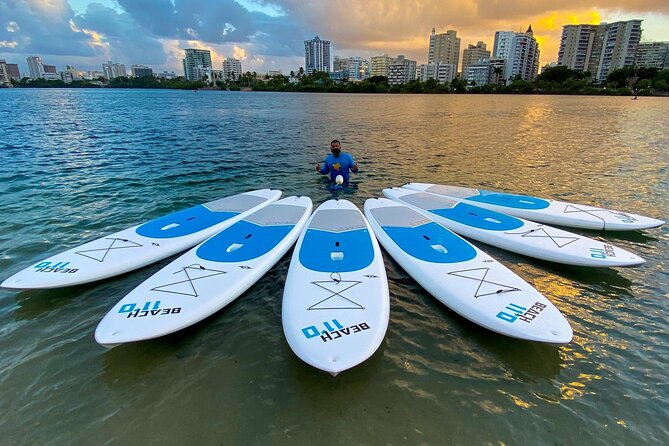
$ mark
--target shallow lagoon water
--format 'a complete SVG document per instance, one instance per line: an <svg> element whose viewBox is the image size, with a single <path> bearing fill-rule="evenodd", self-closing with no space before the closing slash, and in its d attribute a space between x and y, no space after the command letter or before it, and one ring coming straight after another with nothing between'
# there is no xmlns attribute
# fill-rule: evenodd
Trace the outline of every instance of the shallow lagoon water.
<svg viewBox="0 0 669 446"><path fill-rule="evenodd" d="M576 232L607 241L643 256L648 264L634 269L594 269L554 265L475 243L531 283L562 311L574 328L574 341L565 346L542 345L501 337L462 319L426 293L385 254L391 297L391 319L387 335L378 352L365 363L334 378L299 361L285 342L281 324L281 294L290 258L286 255L263 279L231 305L194 327L160 339L106 350L95 343L93 333L98 322L118 300L171 259L119 277L84 286L48 291L0 291L0 436L6 444L267 444L665 444L669 442L669 323L668 227L632 233ZM360 206L387 186L417 181L497 189L669 218L669 102L664 98L640 98L477 95L358 95L112 90L0 90L0 280L45 257L86 241L183 208L244 190L271 187L313 198L315 206L333 196L313 168L327 154L329 140L338 138L361 166L350 190L339 195Z"/></svg>

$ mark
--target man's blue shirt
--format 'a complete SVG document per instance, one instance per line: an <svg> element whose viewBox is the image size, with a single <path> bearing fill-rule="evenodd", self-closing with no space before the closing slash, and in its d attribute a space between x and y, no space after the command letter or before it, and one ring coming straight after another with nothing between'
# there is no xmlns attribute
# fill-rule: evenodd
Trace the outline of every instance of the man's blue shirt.
<svg viewBox="0 0 669 446"><path fill-rule="evenodd" d="M333 154L329 154L324 161L324 165L320 170L320 174L330 174L330 180L334 182L337 175L342 175L344 182L348 182L349 178L349 170L352 169L355 163L351 155L345 152L341 152L337 158Z"/></svg>

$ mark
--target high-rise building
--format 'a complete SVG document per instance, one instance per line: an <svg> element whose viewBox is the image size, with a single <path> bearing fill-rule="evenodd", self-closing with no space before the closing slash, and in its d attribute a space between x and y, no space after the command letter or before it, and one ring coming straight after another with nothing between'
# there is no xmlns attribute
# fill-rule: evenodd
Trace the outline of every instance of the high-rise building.
<svg viewBox="0 0 669 446"><path fill-rule="evenodd" d="M483 41L478 41L476 45L469 44L467 48L463 52L462 71L463 75L467 71L467 67L472 64L477 63L481 61L489 60L491 55L490 51L486 49L486 45Z"/></svg>
<svg viewBox="0 0 669 446"><path fill-rule="evenodd" d="M388 76L388 82L392 85L405 84L416 79L416 61L407 59L402 55L398 55L398 56L389 67Z"/></svg>
<svg viewBox="0 0 669 446"><path fill-rule="evenodd" d="M311 74L319 71L330 72L330 47L331 43L330 41L322 40L316 35L313 39L304 41L305 49L305 69L307 74Z"/></svg>
<svg viewBox="0 0 669 446"><path fill-rule="evenodd" d="M371 57L371 61L370 74L371 77L377 76L381 76L388 77L389 68L392 63L394 59L387 54L376 56Z"/></svg>
<svg viewBox="0 0 669 446"><path fill-rule="evenodd" d="M0 84L10 84L11 80L9 75L9 71L7 68L6 60L2 59L0 59Z"/></svg>
<svg viewBox="0 0 669 446"><path fill-rule="evenodd" d="M428 64L436 63L438 62L451 64L455 65L456 69L458 68L461 39L457 37L457 32L453 30L447 30L447 33L436 34L436 29L433 28L429 38Z"/></svg>
<svg viewBox="0 0 669 446"><path fill-rule="evenodd" d="M17 81L21 79L21 77L19 69L18 64L6 64L6 68L8 72L10 79L16 80Z"/></svg>
<svg viewBox="0 0 669 446"><path fill-rule="evenodd" d="M588 71L594 76L594 80L601 83L605 82L609 73L614 70L629 66L633 66L636 51L636 47L639 43L642 31L641 26L642 20L629 20L599 25L595 39L591 62Z"/></svg>
<svg viewBox="0 0 669 446"><path fill-rule="evenodd" d="M152 77L153 75L153 69L145 65L138 64L134 64L132 65L131 66L131 71L132 77Z"/></svg>
<svg viewBox="0 0 669 446"><path fill-rule="evenodd" d="M212 68L211 54L209 50L191 49L185 49L185 58L182 60L185 79L192 81L199 81L202 79L199 77L198 68L200 72L213 69Z"/></svg>
<svg viewBox="0 0 669 446"><path fill-rule="evenodd" d="M223 73L224 79L236 79L242 76L242 68L241 61L235 58L228 57L223 62Z"/></svg>
<svg viewBox="0 0 669 446"><path fill-rule="evenodd" d="M506 31L496 31L493 51L493 58L505 60L505 74L508 84L514 78L518 77L523 80L528 81L535 80L538 74L539 62L539 48L530 25L525 33Z"/></svg>
<svg viewBox="0 0 669 446"><path fill-rule="evenodd" d="M565 25L563 28L560 46L558 53L558 66L565 66L570 69L583 72L587 70L592 52L598 25L582 24L584 25Z"/></svg>
<svg viewBox="0 0 669 446"><path fill-rule="evenodd" d="M119 77L127 77L127 73L124 64L116 63L110 61L106 64L102 64L104 76L107 80L110 80Z"/></svg>
<svg viewBox="0 0 669 446"><path fill-rule="evenodd" d="M41 57L37 56L30 56L27 58L27 62L31 79L37 79L42 78L43 74L44 74L44 70Z"/></svg>
<svg viewBox="0 0 669 446"><path fill-rule="evenodd" d="M640 68L656 68L659 70L669 69L669 42L644 42L637 45L635 57L635 65Z"/></svg>
<svg viewBox="0 0 669 446"><path fill-rule="evenodd" d="M594 25L564 25L560 47L558 54L558 65L562 65L574 70L591 73L593 80L600 83L605 82L608 75L613 70L634 65L636 50L642 33L641 24L642 20L632 20Z"/></svg>

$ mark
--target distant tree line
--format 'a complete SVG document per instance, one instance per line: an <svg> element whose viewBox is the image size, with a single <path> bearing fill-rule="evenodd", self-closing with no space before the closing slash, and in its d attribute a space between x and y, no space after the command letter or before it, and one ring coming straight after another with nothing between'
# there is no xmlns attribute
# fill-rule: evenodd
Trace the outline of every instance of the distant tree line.
<svg viewBox="0 0 669 446"><path fill-rule="evenodd" d="M608 76L605 84L592 84L590 73L572 70L562 65L545 69L536 80L529 82L519 78L513 79L507 86L504 82L500 84L476 85L458 77L449 83L441 84L434 79L430 79L425 82L415 81L398 85L391 85L386 76L373 76L361 82L339 82L332 80L327 72L317 72L307 75L302 68L296 73L291 71L290 76L277 75L267 79L261 79L256 72L247 72L229 79L208 79L205 75L201 81L189 81L182 77L171 79L156 78L151 76L139 77L118 77L107 81L103 78L93 81L84 80L67 83L42 79L24 79L12 82L15 87L32 88L94 88L105 87L109 88L178 89L206 89L301 92L364 93L408 93L429 94L440 93L567 94L606 95L669 95L669 70L628 67L612 71Z"/></svg>

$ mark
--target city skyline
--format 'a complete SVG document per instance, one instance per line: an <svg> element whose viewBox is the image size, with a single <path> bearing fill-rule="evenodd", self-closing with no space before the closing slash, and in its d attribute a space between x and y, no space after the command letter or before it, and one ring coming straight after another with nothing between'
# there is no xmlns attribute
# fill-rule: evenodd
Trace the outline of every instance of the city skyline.
<svg viewBox="0 0 669 446"><path fill-rule="evenodd" d="M605 2L616 10L595 7L579 10L568 1L562 10L552 4L544 7L543 2L481 5L477 12L456 3L446 11L435 2L423 2L414 9L397 8L394 1L372 2L363 9L348 1L330 2L312 1L299 7L295 1L227 0L215 3L196 0L187 3L134 0L50 0L0 0L0 59L19 64L22 72L27 71L26 57L36 55L56 66L73 65L82 70L99 70L102 64L112 60L126 65L145 64L157 71L182 71L183 50L188 47L211 50L213 66L220 67L225 57L235 57L243 62L245 71L264 72L274 70L290 71L304 65L304 41L317 35L332 42L332 56L348 57L360 56L366 59L385 53L395 56L401 54L421 64L427 62L430 30L436 27L439 33L454 29L462 40L459 58L467 45L482 41L491 49L496 31L523 31L531 24L541 49L540 66L556 61L563 25L607 22L636 19L643 20L642 42L669 40L669 6L661 3L626 1ZM156 6L164 3L170 10Z"/></svg>

